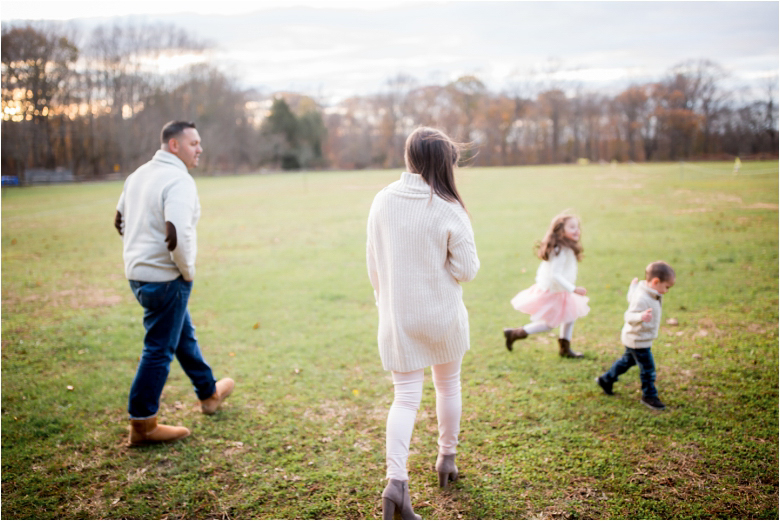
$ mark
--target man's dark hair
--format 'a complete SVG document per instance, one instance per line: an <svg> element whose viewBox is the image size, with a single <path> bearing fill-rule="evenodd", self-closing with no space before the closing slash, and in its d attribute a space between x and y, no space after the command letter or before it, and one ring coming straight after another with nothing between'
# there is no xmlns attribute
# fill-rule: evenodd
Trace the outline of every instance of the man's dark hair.
<svg viewBox="0 0 780 521"><path fill-rule="evenodd" d="M195 123L190 121L179 121L175 120L167 123L164 126L161 133L161 144L166 145L171 138L173 138L177 136L187 128L196 128Z"/></svg>

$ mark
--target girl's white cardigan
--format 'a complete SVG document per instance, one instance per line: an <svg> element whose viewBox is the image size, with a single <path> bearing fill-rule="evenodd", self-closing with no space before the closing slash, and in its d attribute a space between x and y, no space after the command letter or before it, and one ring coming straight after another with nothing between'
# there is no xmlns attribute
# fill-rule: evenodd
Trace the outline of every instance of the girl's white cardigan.
<svg viewBox="0 0 780 521"><path fill-rule="evenodd" d="M399 180L386 187L376 195L370 210L367 227L367 267L379 312L378 346L384 370L408 372L458 359L469 349L468 313L463 303L460 282L470 281L475 277L480 266L469 216L459 203L446 201L434 193L421 175L404 172Z"/></svg>
<svg viewBox="0 0 780 521"><path fill-rule="evenodd" d="M540 288L554 292L566 291L572 293L576 288L576 282L578 270L578 263L575 252L570 248L558 246L551 254L549 260L541 262L538 268L535 281Z"/></svg>

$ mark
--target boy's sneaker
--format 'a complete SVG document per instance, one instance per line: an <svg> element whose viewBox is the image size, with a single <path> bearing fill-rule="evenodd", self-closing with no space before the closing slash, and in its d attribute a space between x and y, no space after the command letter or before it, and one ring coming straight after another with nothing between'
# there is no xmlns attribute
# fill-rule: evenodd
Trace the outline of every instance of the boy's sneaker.
<svg viewBox="0 0 780 521"><path fill-rule="evenodd" d="M655 410L661 410L665 409L665 405L662 403L658 397L645 397L643 396L640 401L645 405Z"/></svg>
<svg viewBox="0 0 780 521"><path fill-rule="evenodd" d="M613 385L613 383L608 382L605 380L600 376L596 379L597 384L601 387L604 393L608 395L612 395L614 394L612 389Z"/></svg>

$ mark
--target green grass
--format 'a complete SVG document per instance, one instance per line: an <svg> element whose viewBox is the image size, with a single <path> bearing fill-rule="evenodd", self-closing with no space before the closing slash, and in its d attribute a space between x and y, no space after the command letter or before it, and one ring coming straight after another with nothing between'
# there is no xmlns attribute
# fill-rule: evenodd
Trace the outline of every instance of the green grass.
<svg viewBox="0 0 780 521"><path fill-rule="evenodd" d="M458 182L473 219L482 270L463 289L470 315L472 347L463 364L464 410L458 464L463 477L451 491L439 491L433 466L436 455L435 401L429 375L414 435L409 465L413 505L424 518L719 518L778 519L778 164L745 162L738 177L727 163L462 169ZM193 436L172 445L127 449L126 399L142 344L141 312L123 276L121 241L111 225L121 183L56 186L5 190L2 201L2 518L380 518L384 470L384 426L393 391L389 375L382 370L376 346L377 314L365 267L365 222L374 194L400 175L396 170L198 178L202 206L197 277L190 307L203 351L218 377L233 376L238 386L219 415L201 416L189 382L175 363L162 397L161 419L192 428ZM509 304L512 295L531 284L538 264L531 251L555 213L573 207L582 218L585 253L577 282L589 290L591 313L575 325L572 347L587 354L583 360L560 360L554 334L536 335L506 351L500 329L526 321ZM632 369L615 386L616 396L606 397L593 382L623 351L619 338L628 282L654 260L667 259L677 270L677 283L664 300L664 319L677 318L680 326L664 326L654 346L660 396L669 408L661 414L641 406L638 372Z"/></svg>

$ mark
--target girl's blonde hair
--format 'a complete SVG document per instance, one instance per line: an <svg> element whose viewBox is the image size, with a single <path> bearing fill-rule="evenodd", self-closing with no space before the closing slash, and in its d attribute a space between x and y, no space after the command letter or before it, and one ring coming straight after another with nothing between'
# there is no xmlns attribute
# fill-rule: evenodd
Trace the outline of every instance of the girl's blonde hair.
<svg viewBox="0 0 780 521"><path fill-rule="evenodd" d="M405 163L409 172L420 174L433 191L445 200L459 203L465 210L465 205L456 187L454 177L454 169L458 162L463 145L454 141L441 131L428 127L419 127L408 136L405 146Z"/></svg>
<svg viewBox="0 0 780 521"><path fill-rule="evenodd" d="M554 252L562 247L568 247L574 252L578 261L582 260L584 249L579 241L574 241L564 236L564 226L569 219L575 219L581 223L580 219L573 213L566 211L554 217L547 232L542 240L537 242L535 246L537 256L543 260L549 260L551 256Z"/></svg>

